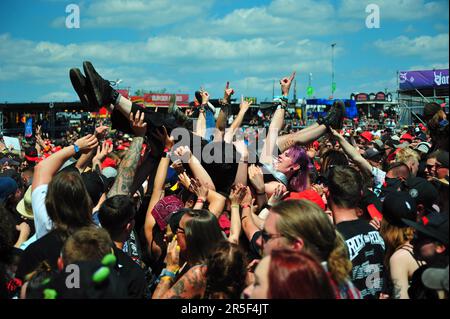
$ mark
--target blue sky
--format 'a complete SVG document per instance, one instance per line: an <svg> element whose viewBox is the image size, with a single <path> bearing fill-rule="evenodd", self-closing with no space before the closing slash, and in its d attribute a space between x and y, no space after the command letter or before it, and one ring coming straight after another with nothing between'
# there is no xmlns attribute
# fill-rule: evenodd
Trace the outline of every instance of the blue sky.
<svg viewBox="0 0 450 319"><path fill-rule="evenodd" d="M449 1L401 0L318 0L240 0L99 0L95 1L57 0L2 0L0 6L0 101L16 102L45 101L76 101L76 96L70 84L68 72L71 67L81 67L83 60L91 60L100 73L109 79L122 79L121 87L131 87L132 92L138 89L155 90L166 88L168 92L189 93L192 99L193 92L201 86L205 87L213 97L221 97L225 83L229 80L238 95L255 96L260 100L271 97L273 82L295 70L297 74L297 97L305 97L310 72L316 97L330 96L331 68L331 43L337 43L335 51L335 80L337 84L336 97L347 98L353 92L395 91L397 70L448 68L449 60ZM80 7L80 29L69 29L65 27L66 6L72 3ZM366 28L366 6L372 3L380 8L380 28Z"/></svg>

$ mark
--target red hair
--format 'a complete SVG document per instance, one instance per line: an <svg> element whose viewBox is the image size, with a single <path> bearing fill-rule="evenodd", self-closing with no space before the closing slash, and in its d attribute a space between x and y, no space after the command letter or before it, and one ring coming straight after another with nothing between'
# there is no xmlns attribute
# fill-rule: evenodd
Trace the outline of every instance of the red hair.
<svg viewBox="0 0 450 319"><path fill-rule="evenodd" d="M287 249L272 250L270 257L268 299L337 299L329 278L326 272L320 263L310 255L304 252Z"/></svg>

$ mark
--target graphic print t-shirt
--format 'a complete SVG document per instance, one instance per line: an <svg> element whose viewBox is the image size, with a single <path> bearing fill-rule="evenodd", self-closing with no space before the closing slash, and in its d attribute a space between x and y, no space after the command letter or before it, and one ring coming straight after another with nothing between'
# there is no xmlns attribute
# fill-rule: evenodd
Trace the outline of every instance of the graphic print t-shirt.
<svg viewBox="0 0 450 319"><path fill-rule="evenodd" d="M383 286L384 265L383 264L385 249L385 244L380 234L365 220L361 219L357 220L339 223L336 227L345 239L350 259L352 263L352 281L356 287L360 290L362 298L367 299L378 298Z"/></svg>

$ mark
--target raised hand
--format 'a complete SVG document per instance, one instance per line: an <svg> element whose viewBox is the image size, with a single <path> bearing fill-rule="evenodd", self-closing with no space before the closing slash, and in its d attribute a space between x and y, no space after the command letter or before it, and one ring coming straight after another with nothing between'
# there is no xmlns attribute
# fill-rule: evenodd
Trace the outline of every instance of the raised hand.
<svg viewBox="0 0 450 319"><path fill-rule="evenodd" d="M231 190L229 197L232 206L233 205L240 205L245 195L245 187L241 184L239 184L234 187Z"/></svg>
<svg viewBox="0 0 450 319"><path fill-rule="evenodd" d="M191 179L191 181L190 188L193 193L197 195L197 198L202 198L200 199L206 200L209 190L207 186L201 183L199 179Z"/></svg>
<svg viewBox="0 0 450 319"><path fill-rule="evenodd" d="M97 147L97 152L93 160L97 160L101 162L105 159L107 155L111 153L113 150L113 144L107 141L103 141L102 145Z"/></svg>
<svg viewBox="0 0 450 319"><path fill-rule="evenodd" d="M156 138L162 142L166 149L171 150L174 144L174 137L172 136L169 137L168 132L167 134L167 130L164 126L162 127L163 131L162 133L160 130L158 130L153 134Z"/></svg>
<svg viewBox="0 0 450 319"><path fill-rule="evenodd" d="M104 125L103 124L101 121L99 126L95 128L95 133L94 133L96 137L100 140L104 139L108 131L109 127Z"/></svg>
<svg viewBox="0 0 450 319"><path fill-rule="evenodd" d="M74 144L76 144L78 147L80 151L80 152L85 154L90 152L90 151L98 146L98 139L94 136L96 135L89 134L77 140Z"/></svg>
<svg viewBox="0 0 450 319"><path fill-rule="evenodd" d="M288 193L285 185L279 183L276 187L274 192L270 198L268 202L269 206L273 206L277 203Z"/></svg>
<svg viewBox="0 0 450 319"><path fill-rule="evenodd" d="M254 186L258 193L261 193L265 191L265 188L263 174L261 168L256 166L257 165L250 165L248 169L248 173L251 184Z"/></svg>
<svg viewBox="0 0 450 319"><path fill-rule="evenodd" d="M171 167L176 171L177 175L183 174L182 173L185 171L183 165L182 161L178 159L177 161L176 159L176 161L172 163Z"/></svg>
<svg viewBox="0 0 450 319"><path fill-rule="evenodd" d="M290 87L295 77L296 73L295 71L288 77L284 77L284 78L280 80L280 82L282 93L285 97L286 96L289 94Z"/></svg>
<svg viewBox="0 0 450 319"><path fill-rule="evenodd" d="M131 111L129 118L133 132L134 132L135 136L142 137L144 137L146 133L147 129L147 123L144 122L144 112L138 111L137 111L135 116Z"/></svg>
<svg viewBox="0 0 450 319"><path fill-rule="evenodd" d="M180 182L184 187L187 190L191 190L191 180L189 176L188 176L186 172L182 172L181 174L178 174L178 178Z"/></svg>
<svg viewBox="0 0 450 319"><path fill-rule="evenodd" d="M244 195L241 202L241 206L250 206L250 208L252 204L254 199L253 199L251 191L249 186L243 188Z"/></svg>
<svg viewBox="0 0 450 319"><path fill-rule="evenodd" d="M185 163L189 162L190 159L192 155L190 148L187 146L179 146L175 151L175 155L181 158L181 160Z"/></svg>
<svg viewBox="0 0 450 319"><path fill-rule="evenodd" d="M175 235L172 240L169 244L167 248L167 254L165 260L166 265L168 270L171 271L177 270L179 268L180 254L180 248L177 241L177 236Z"/></svg>
<svg viewBox="0 0 450 319"><path fill-rule="evenodd" d="M244 98L242 94L241 96L240 109L241 111L245 111L246 112L248 110L252 103L252 101L249 102L249 101L244 100Z"/></svg>
<svg viewBox="0 0 450 319"><path fill-rule="evenodd" d="M210 97L209 93L202 88L200 91L200 94L202 98L202 100L201 104L203 105L208 103Z"/></svg>
<svg viewBox="0 0 450 319"><path fill-rule="evenodd" d="M230 88L229 87L229 82L227 82L224 92L224 101L229 102L229 101L231 97L234 93L234 89Z"/></svg>

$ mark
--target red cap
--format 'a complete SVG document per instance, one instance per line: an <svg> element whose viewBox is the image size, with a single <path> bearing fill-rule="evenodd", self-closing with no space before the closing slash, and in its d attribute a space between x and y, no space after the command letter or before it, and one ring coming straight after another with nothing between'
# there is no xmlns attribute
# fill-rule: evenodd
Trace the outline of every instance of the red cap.
<svg viewBox="0 0 450 319"><path fill-rule="evenodd" d="M368 141L369 142L371 142L373 138L372 132L371 134L369 131L365 131L361 133L361 137L362 137Z"/></svg>
<svg viewBox="0 0 450 319"><path fill-rule="evenodd" d="M116 161L108 157L103 161L102 165L101 163L101 168L103 169L107 167L111 167L116 168Z"/></svg>
<svg viewBox="0 0 450 319"><path fill-rule="evenodd" d="M402 135L400 139L401 140L409 140L411 143L413 139L413 137L408 133L406 133Z"/></svg>
<svg viewBox="0 0 450 319"><path fill-rule="evenodd" d="M316 191L312 190L304 190L306 191L298 192L290 192L289 195L283 200L296 199L305 199L315 203L316 204L323 210L325 210L325 205L321 197Z"/></svg>

